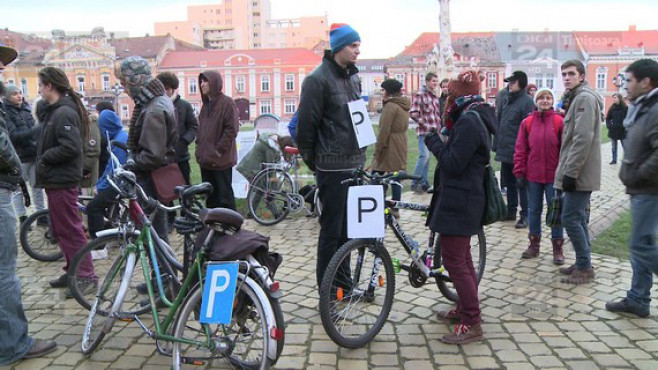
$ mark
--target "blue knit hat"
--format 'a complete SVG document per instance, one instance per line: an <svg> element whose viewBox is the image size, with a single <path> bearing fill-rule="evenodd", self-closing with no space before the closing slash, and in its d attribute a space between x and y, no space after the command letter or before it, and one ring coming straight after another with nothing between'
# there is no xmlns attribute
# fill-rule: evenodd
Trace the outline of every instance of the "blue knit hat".
<svg viewBox="0 0 658 370"><path fill-rule="evenodd" d="M357 41L361 41L359 34L351 27L349 25L341 23L333 23L330 28L330 44L332 53L337 53L345 47Z"/></svg>

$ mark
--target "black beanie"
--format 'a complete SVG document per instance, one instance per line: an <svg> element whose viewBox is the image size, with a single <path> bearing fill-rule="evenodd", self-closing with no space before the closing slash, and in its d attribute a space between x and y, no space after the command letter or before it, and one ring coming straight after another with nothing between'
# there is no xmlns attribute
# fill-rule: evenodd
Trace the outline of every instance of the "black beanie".
<svg viewBox="0 0 658 370"><path fill-rule="evenodd" d="M389 95L395 94L401 91L402 87L402 83L395 79L388 79L384 81L383 81L381 85L381 88L385 90Z"/></svg>

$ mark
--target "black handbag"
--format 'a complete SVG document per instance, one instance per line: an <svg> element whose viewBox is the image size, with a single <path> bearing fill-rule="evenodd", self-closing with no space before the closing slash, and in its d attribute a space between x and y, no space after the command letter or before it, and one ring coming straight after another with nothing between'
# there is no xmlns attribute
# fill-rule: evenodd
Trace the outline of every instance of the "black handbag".
<svg viewBox="0 0 658 370"><path fill-rule="evenodd" d="M562 192L556 188L555 191L554 196L550 205L548 205L547 210L546 221L546 225L552 228L555 227L561 227L562 225L561 215L562 211Z"/></svg>

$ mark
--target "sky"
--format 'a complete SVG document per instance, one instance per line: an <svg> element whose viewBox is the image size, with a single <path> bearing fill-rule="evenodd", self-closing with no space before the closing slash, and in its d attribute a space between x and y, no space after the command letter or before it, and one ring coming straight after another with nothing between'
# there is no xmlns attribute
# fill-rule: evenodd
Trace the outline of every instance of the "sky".
<svg viewBox="0 0 658 370"><path fill-rule="evenodd" d="M652 0L472 0L451 0L450 5L453 32L482 31L541 31L547 28L552 31L591 30L627 30L629 25L636 25L638 29L658 29L658 22L655 17L658 12L658 1ZM222 0L122 0L101 1L81 0L0 0L0 27L20 32L49 34L52 29L62 29L69 31L89 32L93 27L102 26L107 31L123 32L133 36L142 36L148 33L153 34L153 23L160 21L181 21L186 19L186 6L192 5L221 3ZM327 14L329 22L349 23L360 34L362 41L360 58L388 58L398 54L423 32L439 32L439 0L271 0L271 18L292 18Z"/></svg>

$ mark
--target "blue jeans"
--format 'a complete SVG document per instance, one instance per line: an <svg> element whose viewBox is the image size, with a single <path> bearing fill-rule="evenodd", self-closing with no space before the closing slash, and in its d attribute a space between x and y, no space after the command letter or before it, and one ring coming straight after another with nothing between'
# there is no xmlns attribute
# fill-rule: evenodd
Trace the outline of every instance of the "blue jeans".
<svg viewBox="0 0 658 370"><path fill-rule="evenodd" d="M582 270L591 268L591 245L589 237L587 208L590 202L591 192L577 191L573 192L563 192L563 199L562 220L564 228L567 233L574 248L576 256L576 269Z"/></svg>
<svg viewBox="0 0 658 370"><path fill-rule="evenodd" d="M553 202L554 192L553 183L543 184L528 181L528 212L529 234L541 236L541 225L544 194L548 206ZM553 227L551 234L552 239L559 239L563 238L563 231L562 227Z"/></svg>
<svg viewBox="0 0 658 370"><path fill-rule="evenodd" d="M426 135L418 135L418 144L419 156L414 171L414 176L422 177L421 178L420 182L413 180L411 185L429 186L428 177L429 159L429 150L426 146L424 142Z"/></svg>
<svg viewBox="0 0 658 370"><path fill-rule="evenodd" d="M21 297L21 283L16 274L17 243L15 238L17 218L12 204L13 192L4 188L0 188L0 298L0 346L0 365L10 364L19 360L32 346L33 340L28 334L28 323L23 309Z"/></svg>
<svg viewBox="0 0 658 370"><path fill-rule="evenodd" d="M508 215L512 215L516 216L517 208L520 202L520 217L527 217L528 213L528 196L526 188L517 188L516 178L513 172L514 164L510 163L501 162L501 178L507 189L507 197Z"/></svg>
<svg viewBox="0 0 658 370"><path fill-rule="evenodd" d="M612 160L613 162L617 162L618 154L618 142L621 143L622 148L625 152L625 140L619 140L611 139L612 156Z"/></svg>
<svg viewBox="0 0 658 370"><path fill-rule="evenodd" d="M632 227L630 246L630 260L633 272L631 285L631 289L627 293L627 298L644 306L648 307L650 303L650 291L652 286L653 278L652 273L658 274L658 245L656 245L656 239L658 232L658 195L654 194L640 194L631 196L631 205Z"/></svg>

